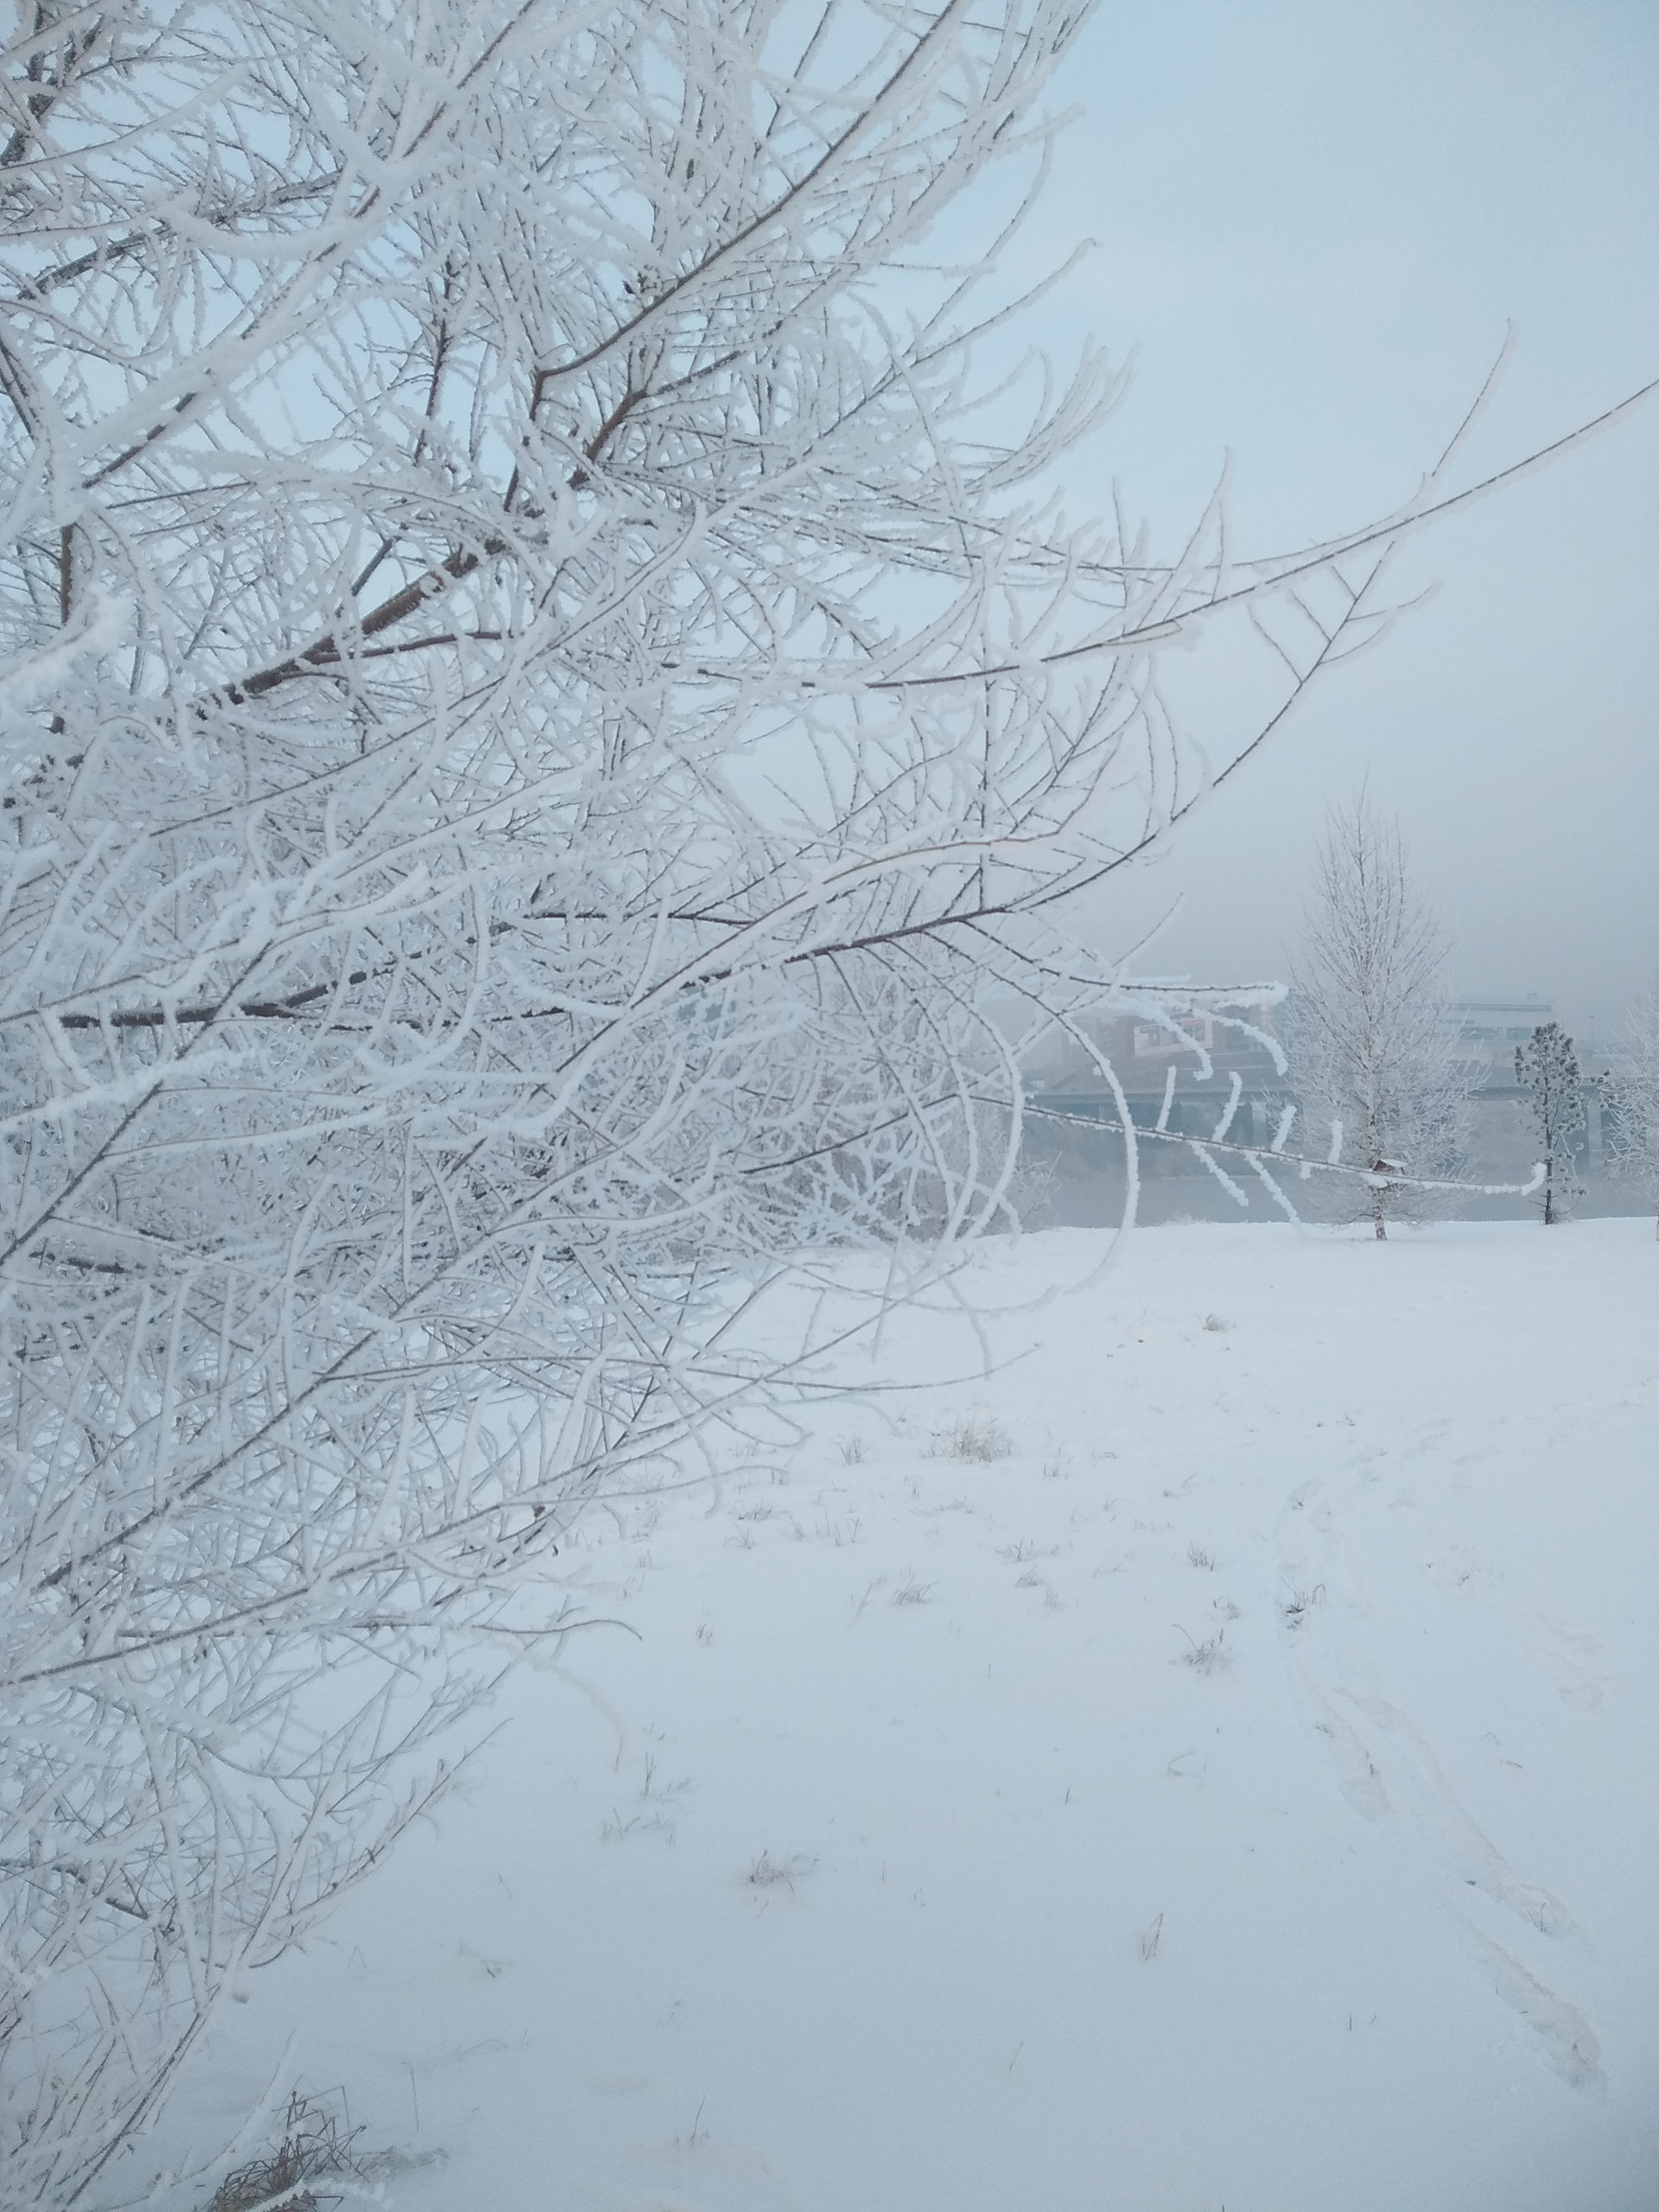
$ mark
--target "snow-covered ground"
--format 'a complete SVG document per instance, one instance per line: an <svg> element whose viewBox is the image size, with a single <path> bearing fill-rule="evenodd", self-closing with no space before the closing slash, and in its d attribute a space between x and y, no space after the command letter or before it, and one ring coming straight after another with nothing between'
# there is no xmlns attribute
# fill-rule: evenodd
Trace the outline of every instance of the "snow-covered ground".
<svg viewBox="0 0 1659 2212"><path fill-rule="evenodd" d="M1659 2201L1659 1254L1650 1222L1452 1225L1392 1241L1267 1225L1149 1230L1091 1287L1037 1302L1099 1266L1104 1236L1059 1230L982 1249L961 1281L988 1319L995 1372L959 1320L909 1314L842 1369L873 1395L810 1412L801 1448L706 1490L596 1516L561 1562L601 1626L567 1643L561 1672L525 1672L503 1700L503 1731L466 1786L338 1916L230 2012L156 2147L244 2111L283 2052L312 2089L345 2088L366 2141L429 2158L390 2184L405 2212L1646 2212Z"/></svg>

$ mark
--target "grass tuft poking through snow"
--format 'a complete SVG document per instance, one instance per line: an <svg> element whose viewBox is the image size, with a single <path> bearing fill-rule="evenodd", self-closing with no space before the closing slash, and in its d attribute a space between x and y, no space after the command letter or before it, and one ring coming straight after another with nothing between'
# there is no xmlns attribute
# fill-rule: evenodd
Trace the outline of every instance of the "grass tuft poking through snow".
<svg viewBox="0 0 1659 2212"><path fill-rule="evenodd" d="M987 1414L974 1414L952 1419L934 1431L929 1456L972 1464L989 1464L1007 1458L1013 1451L1012 1440L998 1421Z"/></svg>
<svg viewBox="0 0 1659 2212"><path fill-rule="evenodd" d="M362 2129L351 2126L340 2094L340 2114L332 2111L320 2100L296 2090L289 2095L279 2141L270 2152L243 2164L220 2182L207 2212L321 2212L321 2206L340 2204L342 2192L327 2183L360 2180L365 2171L353 2149ZM350 2193L367 2196L371 2192L358 2187ZM312 2183L324 2184L321 2196Z"/></svg>
<svg viewBox="0 0 1659 2212"><path fill-rule="evenodd" d="M1311 1588L1295 1587L1280 1599L1280 1612L1287 1628L1294 1631L1305 1625L1313 1609L1324 1600L1324 1584L1316 1584Z"/></svg>
<svg viewBox="0 0 1659 2212"><path fill-rule="evenodd" d="M1192 1637L1188 1630L1176 1624L1178 1630L1187 1640L1189 1649L1179 1656L1180 1662L1199 1674L1211 1675L1230 1662L1231 1655L1224 1648L1225 1627L1217 1630L1211 1636L1201 1642Z"/></svg>
<svg viewBox="0 0 1659 2212"><path fill-rule="evenodd" d="M810 1872L818 1861L813 1856L796 1853L782 1860L773 1860L767 1851L763 1850L752 1863L745 1878L747 1885L763 1890L782 1885L792 1891L798 1879Z"/></svg>

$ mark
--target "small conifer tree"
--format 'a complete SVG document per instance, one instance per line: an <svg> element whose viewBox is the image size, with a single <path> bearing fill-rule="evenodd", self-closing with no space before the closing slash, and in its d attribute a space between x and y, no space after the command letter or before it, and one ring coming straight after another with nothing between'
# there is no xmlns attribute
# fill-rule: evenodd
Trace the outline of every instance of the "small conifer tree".
<svg viewBox="0 0 1659 2212"><path fill-rule="evenodd" d="M1535 1028L1529 1042L1516 1049L1516 1083L1528 1098L1537 1131L1544 1168L1543 1221L1548 1226L1566 1219L1584 1190L1575 1171L1574 1152L1586 1127L1581 1069L1573 1042L1555 1022L1548 1022Z"/></svg>

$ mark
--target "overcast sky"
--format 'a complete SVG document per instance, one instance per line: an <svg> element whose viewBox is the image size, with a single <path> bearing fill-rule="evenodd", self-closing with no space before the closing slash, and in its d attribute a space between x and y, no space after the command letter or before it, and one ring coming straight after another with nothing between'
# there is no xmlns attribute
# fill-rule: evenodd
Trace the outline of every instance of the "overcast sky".
<svg viewBox="0 0 1659 2212"><path fill-rule="evenodd" d="M1043 320L1062 345L1083 329L1140 358L1130 397L1074 471L1079 501L1104 497L1115 474L1171 548L1233 451L1240 550L1277 550L1382 512L1408 494L1459 418L1515 319L1519 353L1470 456L1472 470L1521 455L1659 373L1659 7L1642 0L1108 0L1064 81L1084 112L1068 135L1036 232L1045 246L1087 232L1101 247ZM1450 982L1463 992L1544 993L1582 1036L1607 1035L1637 991L1659 983L1659 402L1582 451L1418 542L1397 572L1402 588L1437 580L1434 601L1315 694L1260 761L1217 796L1155 879L1156 900L1184 902L1151 963L1161 971L1278 972L1295 928L1323 810L1369 777L1372 798L1402 820L1421 880L1456 937ZM1147 886L1112 906L1109 927L1124 935L1153 909Z"/></svg>

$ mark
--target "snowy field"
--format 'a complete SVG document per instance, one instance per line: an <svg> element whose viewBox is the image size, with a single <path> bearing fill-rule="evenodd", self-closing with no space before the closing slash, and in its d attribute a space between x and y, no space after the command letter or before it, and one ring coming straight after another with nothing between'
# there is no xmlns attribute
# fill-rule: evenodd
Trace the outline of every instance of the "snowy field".
<svg viewBox="0 0 1659 2212"><path fill-rule="evenodd" d="M345 2089L365 2143L409 2153L389 2192L405 2212L1648 2212L1659 2200L1659 1249L1649 1222L1452 1225L1389 1243L1271 1225L1153 1230L1089 1287L1109 1240L1078 1230L984 1248L963 1274L996 1364L959 1320L913 1313L843 1370L871 1395L809 1412L800 1448L709 1489L594 1516L562 1560L583 1605L608 1618L503 1698L502 1732L467 1785L338 1916L230 2012L149 2158L245 2110L283 2056L312 2090Z"/></svg>

